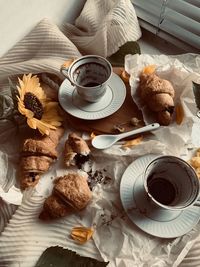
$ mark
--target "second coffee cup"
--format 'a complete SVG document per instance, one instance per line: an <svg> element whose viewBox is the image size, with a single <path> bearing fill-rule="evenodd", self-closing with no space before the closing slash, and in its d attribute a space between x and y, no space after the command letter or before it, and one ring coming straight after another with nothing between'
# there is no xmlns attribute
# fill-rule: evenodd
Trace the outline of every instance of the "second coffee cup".
<svg viewBox="0 0 200 267"><path fill-rule="evenodd" d="M193 205L198 206L200 205L199 196L200 189L200 185L199 180L193 168L185 161L177 157L173 156L160 156L152 161L146 168L144 174L144 188L148 197L151 202L155 207L160 208L167 210L182 210L188 208Z"/></svg>
<svg viewBox="0 0 200 267"><path fill-rule="evenodd" d="M72 85L76 87L77 92L81 98L89 102L97 102L103 97L106 92L109 80L112 74L112 67L108 60L100 56L96 55L87 55L79 58L72 62L72 63L68 68L64 63L61 67L61 71L64 76L70 81Z"/></svg>

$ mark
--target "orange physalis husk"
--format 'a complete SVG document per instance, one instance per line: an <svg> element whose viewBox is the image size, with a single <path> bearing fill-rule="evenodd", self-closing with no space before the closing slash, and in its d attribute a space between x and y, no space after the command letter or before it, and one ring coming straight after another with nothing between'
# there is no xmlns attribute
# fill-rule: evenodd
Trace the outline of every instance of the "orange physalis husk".
<svg viewBox="0 0 200 267"><path fill-rule="evenodd" d="M121 75L122 80L126 83L130 82L129 81L130 76L125 70L124 68L123 71L122 70L120 77Z"/></svg>
<svg viewBox="0 0 200 267"><path fill-rule="evenodd" d="M176 122L179 126L182 122L184 117L184 111L182 105L183 104L178 103L180 104L177 104L175 108L176 118Z"/></svg>
<svg viewBox="0 0 200 267"><path fill-rule="evenodd" d="M155 72L156 66L157 65L147 65L147 66L143 68L142 73L145 74L151 74Z"/></svg>
<svg viewBox="0 0 200 267"><path fill-rule="evenodd" d="M92 236L94 232L94 229L81 226L82 227L74 227L71 232L71 237L79 243L82 244L86 243Z"/></svg>
<svg viewBox="0 0 200 267"><path fill-rule="evenodd" d="M140 136L136 138L125 142L122 146L123 147L130 147L140 144L143 138L143 136Z"/></svg>

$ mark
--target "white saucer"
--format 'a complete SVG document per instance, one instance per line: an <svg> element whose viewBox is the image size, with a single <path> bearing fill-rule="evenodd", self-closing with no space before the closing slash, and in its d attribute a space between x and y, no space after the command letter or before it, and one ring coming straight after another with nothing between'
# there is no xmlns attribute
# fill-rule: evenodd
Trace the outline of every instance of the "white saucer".
<svg viewBox="0 0 200 267"><path fill-rule="evenodd" d="M76 90L66 78L60 86L58 96L60 104L65 111L75 117L87 120L94 120L104 118L112 114L118 110L122 105L125 99L126 95L126 87L125 85L119 76L113 73L111 77L105 94L98 103L90 103L81 99Z"/></svg>
<svg viewBox="0 0 200 267"><path fill-rule="evenodd" d="M154 236L165 238L173 238L184 235L191 230L198 222L200 218L200 207L194 206L182 211L169 211L158 209L153 208L151 204L144 191L143 184L143 174L144 170L148 163L159 155L148 155L139 158L129 165L125 171L122 177L120 187L120 195L123 206L128 216L132 222L136 224L139 228L148 233Z"/></svg>

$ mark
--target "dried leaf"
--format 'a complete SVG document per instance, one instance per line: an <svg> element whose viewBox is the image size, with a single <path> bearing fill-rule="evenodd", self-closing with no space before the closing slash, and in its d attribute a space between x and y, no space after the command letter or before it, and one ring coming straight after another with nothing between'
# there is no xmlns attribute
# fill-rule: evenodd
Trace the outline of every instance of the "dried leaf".
<svg viewBox="0 0 200 267"><path fill-rule="evenodd" d="M122 79L125 83L128 83L129 81L130 76L124 69L121 73L121 75L120 75Z"/></svg>
<svg viewBox="0 0 200 267"><path fill-rule="evenodd" d="M151 74L155 72L156 66L157 65L147 65L147 66L143 68L142 73L145 74Z"/></svg>
<svg viewBox="0 0 200 267"><path fill-rule="evenodd" d="M74 227L71 232L71 237L75 240L79 242L81 244L83 244L87 242L92 236L94 232L95 231L91 228L89 228L81 226L82 227Z"/></svg>
<svg viewBox="0 0 200 267"><path fill-rule="evenodd" d="M18 110L18 103L17 96L19 96L19 93L17 89L16 85L14 85L12 81L8 78L10 89L13 102L14 108L16 110Z"/></svg>
<svg viewBox="0 0 200 267"><path fill-rule="evenodd" d="M97 136L95 135L93 131L90 135L91 140Z"/></svg>
<svg viewBox="0 0 200 267"><path fill-rule="evenodd" d="M77 58L71 58L73 59L69 59L62 64L62 67L68 68L76 59Z"/></svg>
<svg viewBox="0 0 200 267"><path fill-rule="evenodd" d="M179 126L181 124L184 118L184 112L183 107L181 103L180 103L178 104L177 104L175 108L176 118L176 122Z"/></svg>
<svg viewBox="0 0 200 267"><path fill-rule="evenodd" d="M139 136L141 137L138 137L134 139L127 141L121 146L123 147L130 147L140 144L143 138L143 136Z"/></svg>
<svg viewBox="0 0 200 267"><path fill-rule="evenodd" d="M13 123L17 123L16 122L21 120L18 119L23 117L19 114L18 110L17 101L18 90L17 92L16 85L15 87L9 78L9 88L1 91L0 96L0 120L6 121L12 121Z"/></svg>

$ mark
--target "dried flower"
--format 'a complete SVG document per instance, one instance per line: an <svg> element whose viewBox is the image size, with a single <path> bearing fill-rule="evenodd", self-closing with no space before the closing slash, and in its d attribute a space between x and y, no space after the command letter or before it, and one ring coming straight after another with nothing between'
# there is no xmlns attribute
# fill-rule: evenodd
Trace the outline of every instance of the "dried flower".
<svg viewBox="0 0 200 267"><path fill-rule="evenodd" d="M80 227L74 227L71 232L71 237L75 240L79 242L81 244L83 244L87 242L92 236L94 232L94 229L93 228L89 228L82 226Z"/></svg>
<svg viewBox="0 0 200 267"><path fill-rule="evenodd" d="M143 74L150 74L154 73L156 69L156 65L148 65L144 67L142 71Z"/></svg>
<svg viewBox="0 0 200 267"><path fill-rule="evenodd" d="M143 138L143 136L140 136L140 137L127 141L121 146L123 147L130 147L140 144Z"/></svg>

